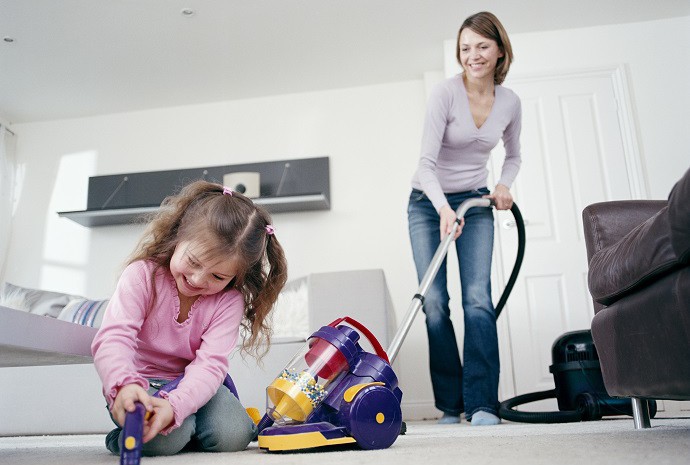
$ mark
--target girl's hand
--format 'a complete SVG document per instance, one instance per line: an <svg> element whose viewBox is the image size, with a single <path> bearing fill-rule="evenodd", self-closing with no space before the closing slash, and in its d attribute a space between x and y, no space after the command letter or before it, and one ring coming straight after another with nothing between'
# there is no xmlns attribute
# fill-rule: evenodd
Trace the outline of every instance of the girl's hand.
<svg viewBox="0 0 690 465"><path fill-rule="evenodd" d="M491 194L484 196L484 198L489 198L494 200L496 210L508 210L512 207L513 203L513 199L508 187L501 184L497 184L494 190Z"/></svg>
<svg viewBox="0 0 690 465"><path fill-rule="evenodd" d="M147 412L152 412L154 407L152 397L148 395L147 391L137 384L130 384L121 387L111 408L111 414L118 425L122 427L124 424L126 413L135 411L135 402L141 402L144 406Z"/></svg>
<svg viewBox="0 0 690 465"><path fill-rule="evenodd" d="M152 397L153 407L153 415L149 417L145 423L144 428L143 442L145 443L151 440L163 430L170 425L174 419L174 412L172 407L168 400L156 397Z"/></svg>
<svg viewBox="0 0 690 465"><path fill-rule="evenodd" d="M440 218L440 237L442 241L446 235L451 233L454 224L457 218L456 213L449 205L446 205L441 208L439 212ZM456 231L455 236L452 240L455 240L461 235L464 224L464 218L462 218Z"/></svg>

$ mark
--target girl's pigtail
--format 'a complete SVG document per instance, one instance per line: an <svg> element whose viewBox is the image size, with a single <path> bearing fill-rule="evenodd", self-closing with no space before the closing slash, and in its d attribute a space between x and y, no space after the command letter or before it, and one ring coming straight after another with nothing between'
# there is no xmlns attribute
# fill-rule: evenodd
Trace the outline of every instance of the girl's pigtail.
<svg viewBox="0 0 690 465"><path fill-rule="evenodd" d="M269 265L269 271L266 280L266 287L268 291L268 295L272 296L272 302L275 302L286 283L287 279L287 263L283 248L277 240L274 235L267 235L266 259Z"/></svg>
<svg viewBox="0 0 690 465"><path fill-rule="evenodd" d="M270 343L271 329L268 323L267 317L275 304L287 280L287 263L283 249L275 235L266 234L265 259L256 265L256 272L247 274L245 284L253 288L251 303L249 303L246 316L249 321L247 337L244 342L243 347L247 352L255 354L259 361L266 352ZM255 280L251 278L259 278L251 286L249 282ZM266 351L257 350L263 345Z"/></svg>

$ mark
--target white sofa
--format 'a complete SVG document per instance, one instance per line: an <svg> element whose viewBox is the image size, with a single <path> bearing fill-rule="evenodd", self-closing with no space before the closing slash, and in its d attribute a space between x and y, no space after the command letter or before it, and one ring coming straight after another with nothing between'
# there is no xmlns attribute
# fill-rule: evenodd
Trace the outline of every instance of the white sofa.
<svg viewBox="0 0 690 465"><path fill-rule="evenodd" d="M101 393L100 382L90 359L89 347L96 329L0 306L0 394L0 436L54 434L105 433L112 428ZM271 347L259 366L253 358L241 357L237 351L230 356L230 372L244 406L258 407L261 412L265 407L264 389L303 345L313 331L343 316L350 316L370 329L386 349L395 331L395 314L382 270L355 270L329 273L315 273L288 283L277 305L274 318L275 336Z"/></svg>

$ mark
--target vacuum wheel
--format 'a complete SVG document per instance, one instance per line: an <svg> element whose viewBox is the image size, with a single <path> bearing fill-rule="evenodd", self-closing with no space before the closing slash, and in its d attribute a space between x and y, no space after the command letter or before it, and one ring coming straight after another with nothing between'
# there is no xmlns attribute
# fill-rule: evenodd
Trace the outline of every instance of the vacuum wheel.
<svg viewBox="0 0 690 465"><path fill-rule="evenodd" d="M391 390L384 386L370 386L361 390L352 401L350 409L350 433L360 447L364 449L384 449L390 447L395 441L401 432L402 418L400 403Z"/></svg>
<svg viewBox="0 0 690 465"><path fill-rule="evenodd" d="M584 421L601 420L602 415L598 398L589 392L585 392L577 396L576 401L578 406L578 410L582 415L582 420Z"/></svg>

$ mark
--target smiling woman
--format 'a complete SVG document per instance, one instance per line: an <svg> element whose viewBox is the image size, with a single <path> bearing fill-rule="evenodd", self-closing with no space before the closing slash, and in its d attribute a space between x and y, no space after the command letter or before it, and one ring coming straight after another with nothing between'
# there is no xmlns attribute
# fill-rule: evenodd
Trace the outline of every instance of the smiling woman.
<svg viewBox="0 0 690 465"><path fill-rule="evenodd" d="M499 424L498 409L499 358L495 311L491 298L491 270L494 230L493 210L484 208L472 208L459 220L456 211L463 202L473 198L492 198L498 211L510 209L513 203L510 188L521 165L520 138L522 112L520 100L515 93L501 86L512 62L512 48L502 25L493 13L481 12L467 18L459 29L455 55L464 72L436 85L429 97L419 164L413 178L408 207L409 232L418 279L421 283L442 240L454 232L459 266L465 327L464 367L461 362L450 311L445 259L423 303L429 342L431 376L436 408L444 412L440 423L458 423L463 411L474 426ZM491 151L502 138L506 153L502 172L492 192L488 187L488 165Z"/></svg>
<svg viewBox="0 0 690 465"><path fill-rule="evenodd" d="M502 84L506 77L513 59L512 47L508 35L500 21L492 13L482 12L467 18L460 29L456 49L456 57L465 72L471 71L475 66L488 65L488 71L494 71L493 80L495 84Z"/></svg>

